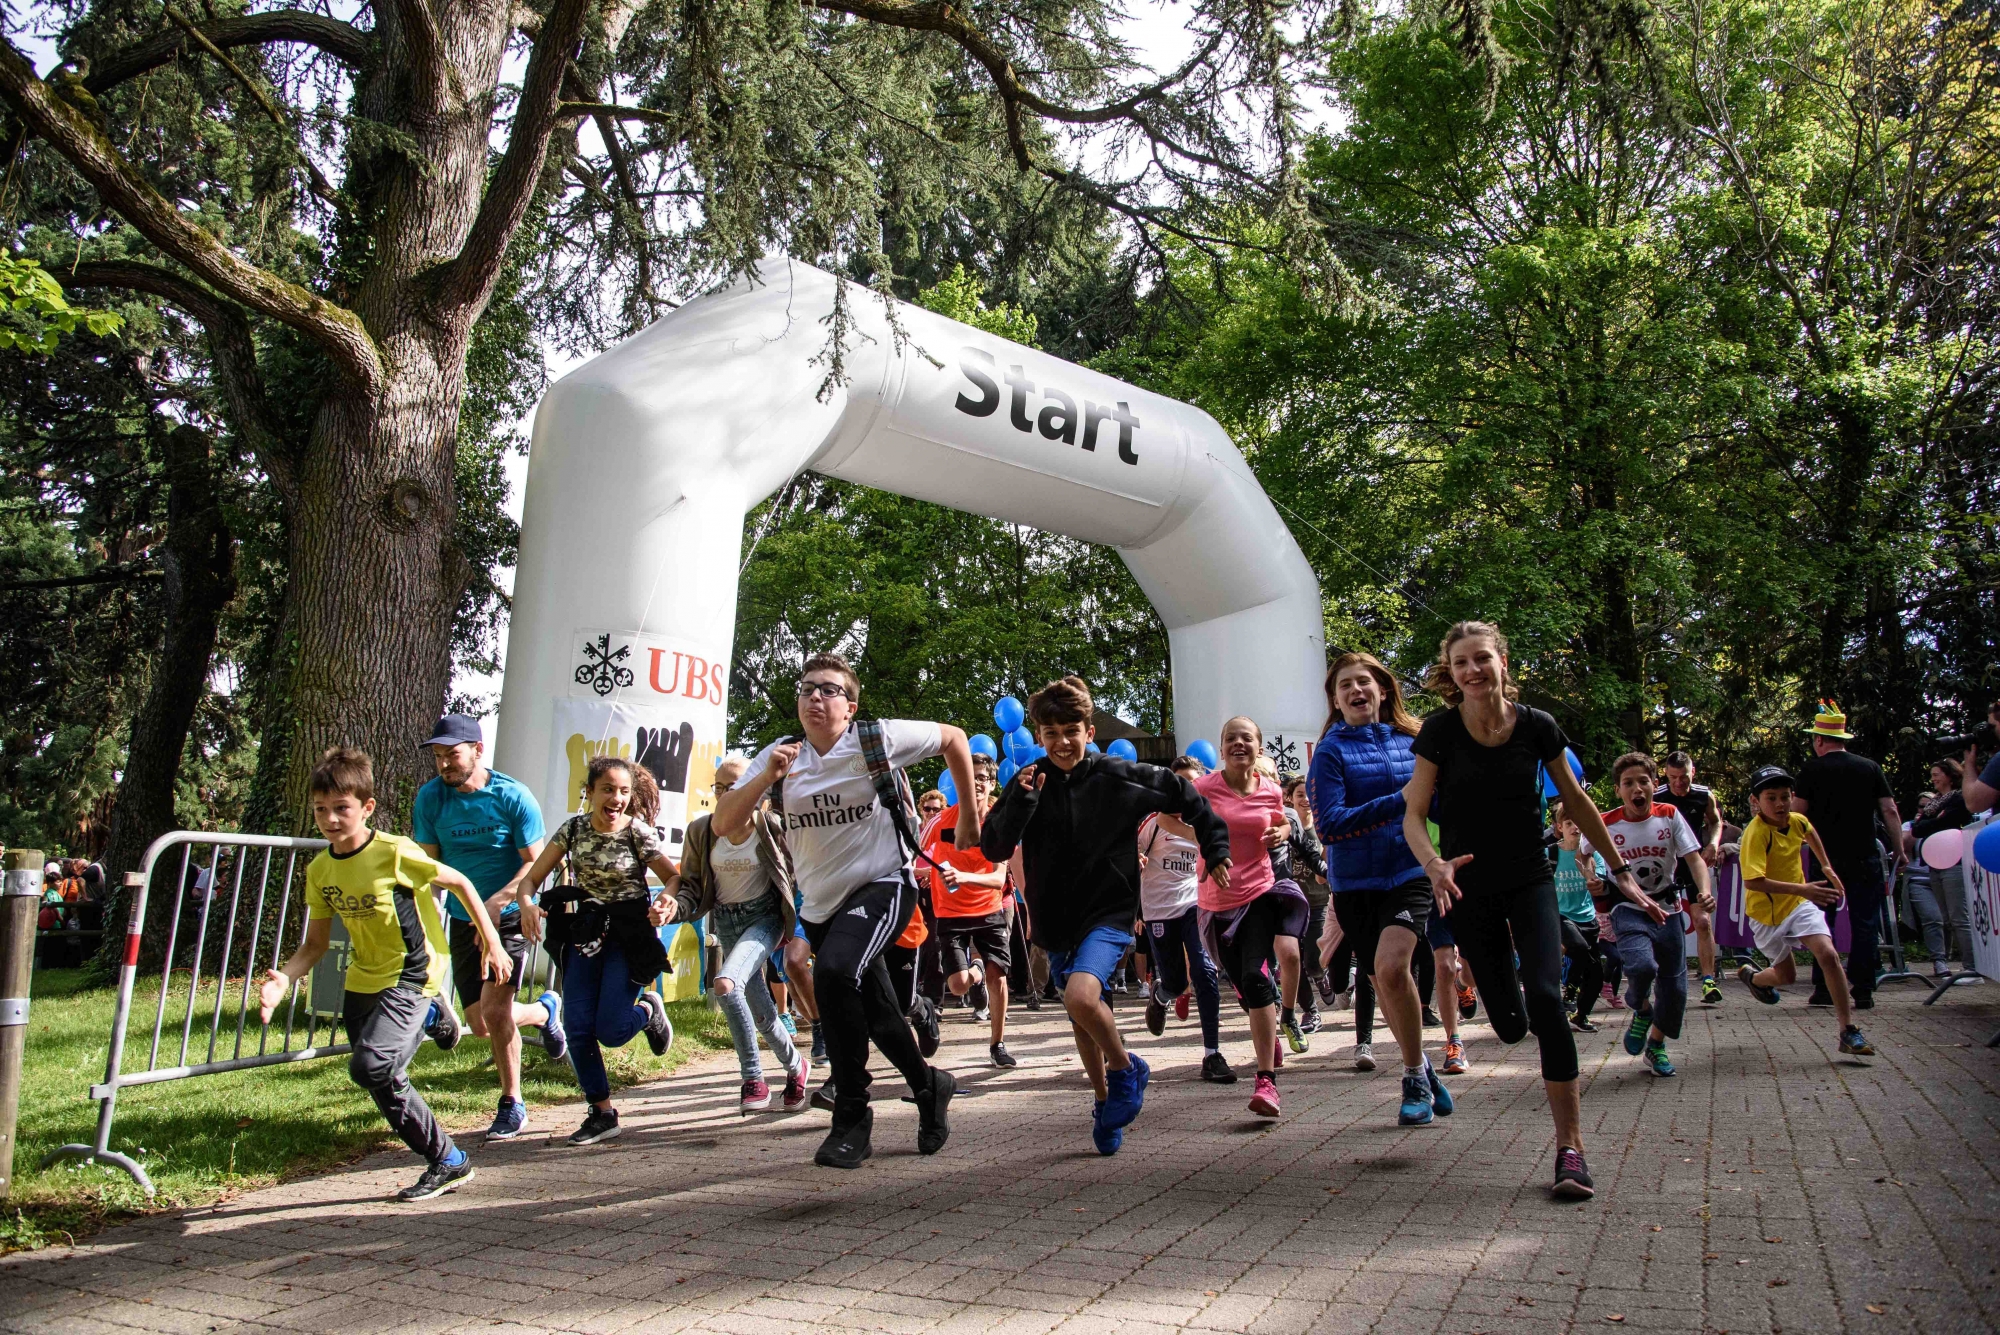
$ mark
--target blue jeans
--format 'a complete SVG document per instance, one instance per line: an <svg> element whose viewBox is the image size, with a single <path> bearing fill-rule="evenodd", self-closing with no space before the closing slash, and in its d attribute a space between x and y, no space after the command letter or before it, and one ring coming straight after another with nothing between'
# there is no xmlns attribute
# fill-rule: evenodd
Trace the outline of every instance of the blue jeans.
<svg viewBox="0 0 2000 1335"><path fill-rule="evenodd" d="M1059 989L1064 989L1071 973L1084 973L1097 978L1101 984L1105 984L1133 946L1134 939L1131 933L1113 925L1103 924L1092 928L1078 945L1068 951L1048 951L1052 980Z"/></svg>
<svg viewBox="0 0 2000 1335"><path fill-rule="evenodd" d="M1664 923L1656 924L1638 907L1627 903L1614 906L1611 913L1618 935L1616 946L1627 984L1626 999L1636 1015L1650 1010L1652 1023L1668 1038L1679 1039L1688 998L1688 982L1685 935L1688 921L1685 912L1670 913Z"/></svg>
<svg viewBox="0 0 2000 1335"><path fill-rule="evenodd" d="M563 1021L569 1042L569 1057L584 1096L594 1104L610 1098L610 1083L601 1052L602 1046L621 1047L642 1030L650 1014L637 1000L643 982L632 977L624 952L615 942L607 939L595 955L585 956L573 947L565 949L562 974Z"/></svg>
<svg viewBox="0 0 2000 1335"><path fill-rule="evenodd" d="M715 905L710 918L724 958L716 979L730 981L729 989L716 988L718 1000L726 1018L739 1061L740 1079L747 1081L763 1078L756 1034L761 1033L778 1061L789 1073L798 1061L792 1040L780 1020L764 974L765 963L782 940L782 920L774 901L768 897L742 905Z"/></svg>

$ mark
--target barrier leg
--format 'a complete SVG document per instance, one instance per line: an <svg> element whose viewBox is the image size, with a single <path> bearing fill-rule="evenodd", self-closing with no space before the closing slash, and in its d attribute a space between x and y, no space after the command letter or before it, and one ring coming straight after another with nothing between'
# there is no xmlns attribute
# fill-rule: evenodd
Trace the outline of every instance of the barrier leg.
<svg viewBox="0 0 2000 1335"><path fill-rule="evenodd" d="M13 849L6 853L4 895L0 895L0 1201L11 1193L20 1087L23 1073L36 928L43 888L44 853L37 849Z"/></svg>
<svg viewBox="0 0 2000 1335"><path fill-rule="evenodd" d="M1983 975L1975 971L1960 971L1944 976L1938 980L1934 988L1927 997L1923 1004L1927 1006L1933 1004L1951 988L1956 985L1982 979Z"/></svg>

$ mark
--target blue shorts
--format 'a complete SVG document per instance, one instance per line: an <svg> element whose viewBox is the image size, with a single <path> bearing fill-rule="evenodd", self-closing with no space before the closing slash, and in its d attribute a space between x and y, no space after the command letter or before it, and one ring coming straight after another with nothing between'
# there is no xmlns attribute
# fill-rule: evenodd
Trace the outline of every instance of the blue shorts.
<svg viewBox="0 0 2000 1335"><path fill-rule="evenodd" d="M1130 932L1113 925L1105 924L1091 929L1073 950L1048 952L1051 980L1059 988L1065 987L1072 973L1083 973L1094 977L1105 984L1133 946L1134 938Z"/></svg>
<svg viewBox="0 0 2000 1335"><path fill-rule="evenodd" d="M1427 943L1433 950L1456 946L1456 941L1450 923L1449 915L1438 915L1434 913L1427 919L1426 930Z"/></svg>

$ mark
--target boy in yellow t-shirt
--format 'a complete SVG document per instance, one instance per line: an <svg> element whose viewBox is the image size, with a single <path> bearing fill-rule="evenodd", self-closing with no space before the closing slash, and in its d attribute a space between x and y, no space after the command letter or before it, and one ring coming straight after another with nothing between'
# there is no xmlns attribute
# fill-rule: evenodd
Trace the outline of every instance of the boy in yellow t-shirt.
<svg viewBox="0 0 2000 1335"><path fill-rule="evenodd" d="M1822 907L1839 904L1845 893L1818 834L1804 814L1791 811L1792 777L1777 766L1767 766L1754 773L1751 784L1753 818L1742 834L1739 853L1747 913L1757 947L1773 963L1761 972L1746 964L1738 972L1739 979L1765 1004L1779 1004L1778 985L1796 981L1793 949L1803 947L1813 955L1826 978L1840 1028L1838 1051L1844 1056L1865 1057L1877 1055L1851 1019L1850 994ZM1827 880L1805 881L1801 849L1810 847Z"/></svg>
<svg viewBox="0 0 2000 1335"><path fill-rule="evenodd" d="M427 1033L443 1048L455 1047L460 1028L449 1007L437 999L451 957L431 886L442 885L460 897L480 938L485 974L505 984L512 967L480 896L467 877L430 857L410 839L369 829L367 822L375 810L371 760L359 750L337 746L325 754L310 776L314 820L330 845L309 865L305 895L309 919L301 945L280 969L267 971L259 993L261 1019L266 1023L296 982L308 974L330 946L332 916L339 914L353 942L343 998L343 1021L352 1050L349 1076L372 1096L393 1130L428 1163L419 1181L397 1193L397 1200L418 1201L441 1195L474 1177L469 1158L440 1126L407 1077L407 1066Z"/></svg>

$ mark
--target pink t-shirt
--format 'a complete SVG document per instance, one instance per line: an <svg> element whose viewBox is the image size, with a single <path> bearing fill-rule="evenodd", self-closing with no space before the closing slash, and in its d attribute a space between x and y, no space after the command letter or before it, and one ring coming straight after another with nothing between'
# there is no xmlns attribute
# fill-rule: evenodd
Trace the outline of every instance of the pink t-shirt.
<svg viewBox="0 0 2000 1335"><path fill-rule="evenodd" d="M1276 822L1284 820L1282 795L1279 787L1260 775L1253 793L1245 797L1230 786L1224 773L1218 769L1193 782L1196 789L1208 802L1215 814L1227 824L1230 837L1231 859L1229 889L1224 893L1205 874L1199 884L1199 907L1212 912L1226 912L1240 907L1271 888L1276 880L1264 835Z"/></svg>

